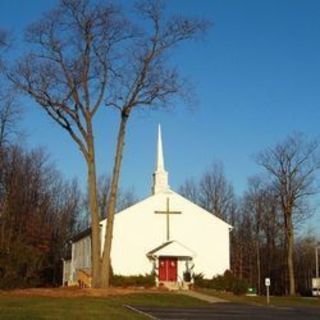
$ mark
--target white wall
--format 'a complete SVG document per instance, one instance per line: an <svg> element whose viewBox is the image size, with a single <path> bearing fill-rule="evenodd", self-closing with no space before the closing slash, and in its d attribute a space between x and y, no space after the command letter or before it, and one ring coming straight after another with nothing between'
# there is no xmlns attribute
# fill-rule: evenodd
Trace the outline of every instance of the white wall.
<svg viewBox="0 0 320 320"><path fill-rule="evenodd" d="M71 260L63 260L63 279L62 284L63 286L70 281L72 281L72 273L71 264Z"/></svg>
<svg viewBox="0 0 320 320"><path fill-rule="evenodd" d="M90 235L79 240L73 244L73 266L74 270L81 269L91 268L91 239Z"/></svg>
<svg viewBox="0 0 320 320"><path fill-rule="evenodd" d="M152 264L145 254L166 241L166 215L160 214L155 214L154 211L158 210L162 211L166 209L166 198L170 197L170 210L175 211L182 211L182 215L170 215L171 240L176 240L196 252L196 256L194 260L195 267L193 271L196 273L203 273L205 277L210 278L217 274L222 274L225 270L230 268L229 259L229 232L230 226L221 220L177 194L173 192L154 195L123 211L117 214L115 219L113 245L112 250L112 263L114 274L130 275L150 273L152 270ZM103 220L102 238L104 241L105 223Z"/></svg>

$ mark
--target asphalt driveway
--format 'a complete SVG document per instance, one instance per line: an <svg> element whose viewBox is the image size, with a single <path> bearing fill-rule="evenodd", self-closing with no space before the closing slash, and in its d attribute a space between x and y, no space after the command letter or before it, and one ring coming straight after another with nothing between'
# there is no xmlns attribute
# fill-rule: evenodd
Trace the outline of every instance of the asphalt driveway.
<svg viewBox="0 0 320 320"><path fill-rule="evenodd" d="M280 320L320 320L320 308L314 307L289 308L279 307L263 307L243 304L225 303L218 303L208 307L192 308L153 307L139 306L126 306L134 312L138 312L142 313L151 319L156 319L163 320L167 319L184 320L190 319L191 320L208 320L212 319L219 320Z"/></svg>

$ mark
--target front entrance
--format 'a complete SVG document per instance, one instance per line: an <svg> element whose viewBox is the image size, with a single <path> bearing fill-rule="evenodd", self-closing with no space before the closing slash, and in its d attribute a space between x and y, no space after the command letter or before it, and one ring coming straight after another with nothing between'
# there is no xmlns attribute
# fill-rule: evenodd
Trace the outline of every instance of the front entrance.
<svg viewBox="0 0 320 320"><path fill-rule="evenodd" d="M173 257L159 257L159 281L177 281L177 258Z"/></svg>

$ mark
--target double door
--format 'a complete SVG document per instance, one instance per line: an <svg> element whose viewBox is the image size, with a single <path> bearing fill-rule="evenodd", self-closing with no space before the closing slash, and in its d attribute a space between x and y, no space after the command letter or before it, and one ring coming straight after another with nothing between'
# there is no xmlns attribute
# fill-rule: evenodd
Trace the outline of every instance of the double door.
<svg viewBox="0 0 320 320"><path fill-rule="evenodd" d="M178 263L177 258L173 257L160 257L159 260L159 281L177 281L177 269Z"/></svg>

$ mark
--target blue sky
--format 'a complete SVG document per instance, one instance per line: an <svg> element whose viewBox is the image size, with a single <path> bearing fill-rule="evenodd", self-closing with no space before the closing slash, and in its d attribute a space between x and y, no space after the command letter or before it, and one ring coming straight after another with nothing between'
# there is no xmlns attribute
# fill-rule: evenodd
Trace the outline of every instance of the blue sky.
<svg viewBox="0 0 320 320"><path fill-rule="evenodd" d="M169 0L168 11L203 16L215 22L205 40L187 44L179 49L174 57L174 62L185 76L193 83L197 96L197 104L192 112L182 103L177 103L175 110L143 113L139 111L133 116L129 125L122 175L122 185L134 188L139 197L149 195L151 185L151 176L155 161L156 128L158 123L162 123L165 159L171 185L175 190L188 177L198 177L213 160L219 160L223 162L227 176L233 184L238 195L245 190L248 177L259 172L260 168L254 163L253 156L261 150L274 144L293 131L300 131L312 137L319 137L320 128L320 1L282 0L219 0ZM25 101L26 108L23 125L28 134L27 143L31 146L45 146L53 157L58 168L68 177L78 177L80 182L85 185L86 173L84 163L77 149L66 134L59 129L32 103ZM26 25L38 18L41 13L54 5L56 0L1 0L0 5L0 15L1 27L7 28L19 36ZM113 156L116 127L114 115L101 113L96 122L98 151L98 167L100 172L109 172ZM312 221L320 224L320 213ZM121 0L124 7L133 2Z"/></svg>

